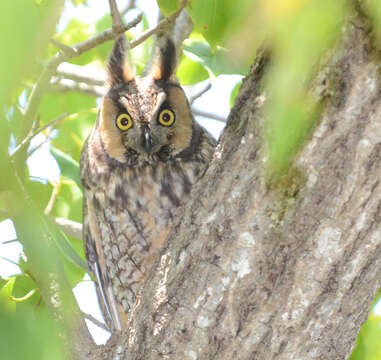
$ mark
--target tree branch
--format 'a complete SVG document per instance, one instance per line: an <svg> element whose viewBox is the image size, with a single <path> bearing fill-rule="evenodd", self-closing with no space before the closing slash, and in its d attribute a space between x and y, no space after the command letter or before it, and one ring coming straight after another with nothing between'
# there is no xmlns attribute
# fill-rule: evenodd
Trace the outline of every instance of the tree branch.
<svg viewBox="0 0 381 360"><path fill-rule="evenodd" d="M50 127L52 127L58 124L58 123L69 115L69 113L64 113L41 127L39 127L31 131L24 139L15 149L12 155L12 157L16 156L19 152L29 145L31 139L43 131Z"/></svg>
<svg viewBox="0 0 381 360"><path fill-rule="evenodd" d="M66 92L75 91L79 92L84 93L91 96L100 97L104 96L105 92L105 88L100 86L93 85L89 85L83 82L77 82L73 80L65 79L61 79L59 80L55 80L51 82L49 87L46 91L53 92Z"/></svg>
<svg viewBox="0 0 381 360"><path fill-rule="evenodd" d="M120 13L119 11L115 0L109 0L109 4L112 21L112 28L115 33L117 33L121 32L120 29L122 28L123 24Z"/></svg>
<svg viewBox="0 0 381 360"><path fill-rule="evenodd" d="M60 64L57 69L56 73L57 77L62 78L69 79L78 82L82 82L91 85L104 86L105 80L103 71L93 67L82 66L64 62Z"/></svg>
<svg viewBox="0 0 381 360"><path fill-rule="evenodd" d="M193 106L192 109L192 113L197 116L200 116L208 118L219 121L225 123L226 123L226 118L215 114L200 110L196 109Z"/></svg>
<svg viewBox="0 0 381 360"><path fill-rule="evenodd" d="M210 82L208 82L208 84L202 89L198 92L191 96L190 95L189 101L191 105L193 104L195 100L196 100L206 93L206 92L210 90L212 86Z"/></svg>
<svg viewBox="0 0 381 360"><path fill-rule="evenodd" d="M140 35L140 36L130 43L130 48L134 48L140 44L149 37L168 26L169 25L174 22L181 12L186 5L186 1L182 1L182 3L180 9L168 17L161 20L156 27L147 30Z"/></svg>
<svg viewBox="0 0 381 360"><path fill-rule="evenodd" d="M63 232L68 236L70 236L78 239L83 240L82 231L82 224L68 219L57 217L53 218L52 217L53 222L60 227Z"/></svg>
<svg viewBox="0 0 381 360"><path fill-rule="evenodd" d="M109 332L110 331L106 325L102 322L100 321L90 314L83 312L82 311L82 315L84 318L89 320L102 329Z"/></svg>
<svg viewBox="0 0 381 360"><path fill-rule="evenodd" d="M125 8L120 11L121 15L125 15L127 12L135 7L135 0L130 0L128 4L125 7Z"/></svg>

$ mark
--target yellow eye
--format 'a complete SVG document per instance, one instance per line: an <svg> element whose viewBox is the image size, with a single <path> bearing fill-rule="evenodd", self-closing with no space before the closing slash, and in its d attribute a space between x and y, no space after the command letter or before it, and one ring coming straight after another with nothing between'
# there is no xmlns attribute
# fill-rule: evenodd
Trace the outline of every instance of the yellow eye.
<svg viewBox="0 0 381 360"><path fill-rule="evenodd" d="M116 125L120 130L125 131L129 129L132 125L133 123L130 115L125 113L123 113L118 116L116 120Z"/></svg>
<svg viewBox="0 0 381 360"><path fill-rule="evenodd" d="M164 126L171 126L175 121L175 115L172 110L166 109L164 110L162 110L159 115L158 120L159 123Z"/></svg>

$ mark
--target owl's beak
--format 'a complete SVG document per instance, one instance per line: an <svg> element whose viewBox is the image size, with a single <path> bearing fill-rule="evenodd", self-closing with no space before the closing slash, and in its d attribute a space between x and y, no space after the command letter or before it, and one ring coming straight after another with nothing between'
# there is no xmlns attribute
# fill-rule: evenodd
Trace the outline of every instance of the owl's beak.
<svg viewBox="0 0 381 360"><path fill-rule="evenodd" d="M146 150L147 154L151 154L151 153L153 149L152 138L148 128L145 128L143 131L143 138L142 140L144 149Z"/></svg>

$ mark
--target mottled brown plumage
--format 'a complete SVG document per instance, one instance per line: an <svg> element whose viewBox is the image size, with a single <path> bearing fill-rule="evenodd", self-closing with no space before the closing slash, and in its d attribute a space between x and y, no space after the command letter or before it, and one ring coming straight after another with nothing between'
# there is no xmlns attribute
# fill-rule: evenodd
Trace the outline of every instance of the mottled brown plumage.
<svg viewBox="0 0 381 360"><path fill-rule="evenodd" d="M204 173L213 154L215 141L205 130L193 120L185 94L173 75L175 67L175 50L172 42L165 37L157 48L147 74L143 78L136 77L126 57L125 39L123 35L116 40L108 65L108 91L103 99L95 126L85 144L81 156L81 179L84 191L84 234L86 253L90 268L97 279L97 289L106 321L111 330L120 330L125 326L128 314L135 301L145 275L150 268L169 231L178 206L188 200L191 187Z"/></svg>

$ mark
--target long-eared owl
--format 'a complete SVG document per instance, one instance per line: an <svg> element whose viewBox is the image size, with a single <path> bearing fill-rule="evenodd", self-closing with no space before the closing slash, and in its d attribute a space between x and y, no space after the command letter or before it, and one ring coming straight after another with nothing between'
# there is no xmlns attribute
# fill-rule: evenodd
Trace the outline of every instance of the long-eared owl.
<svg viewBox="0 0 381 360"><path fill-rule="evenodd" d="M109 59L107 69L107 92L102 100L96 123L83 147L80 164L81 179L84 192L84 205L83 216L85 249L89 266L97 281L97 291L105 319L111 331L124 329L128 314L136 299L144 279L168 234L178 207L188 200L192 185L205 173L215 148L215 141L206 130L194 121L185 93L175 78L176 56L175 46L168 37L162 37L152 55L152 61L142 77L136 77L128 58L125 36L117 38Z"/></svg>

